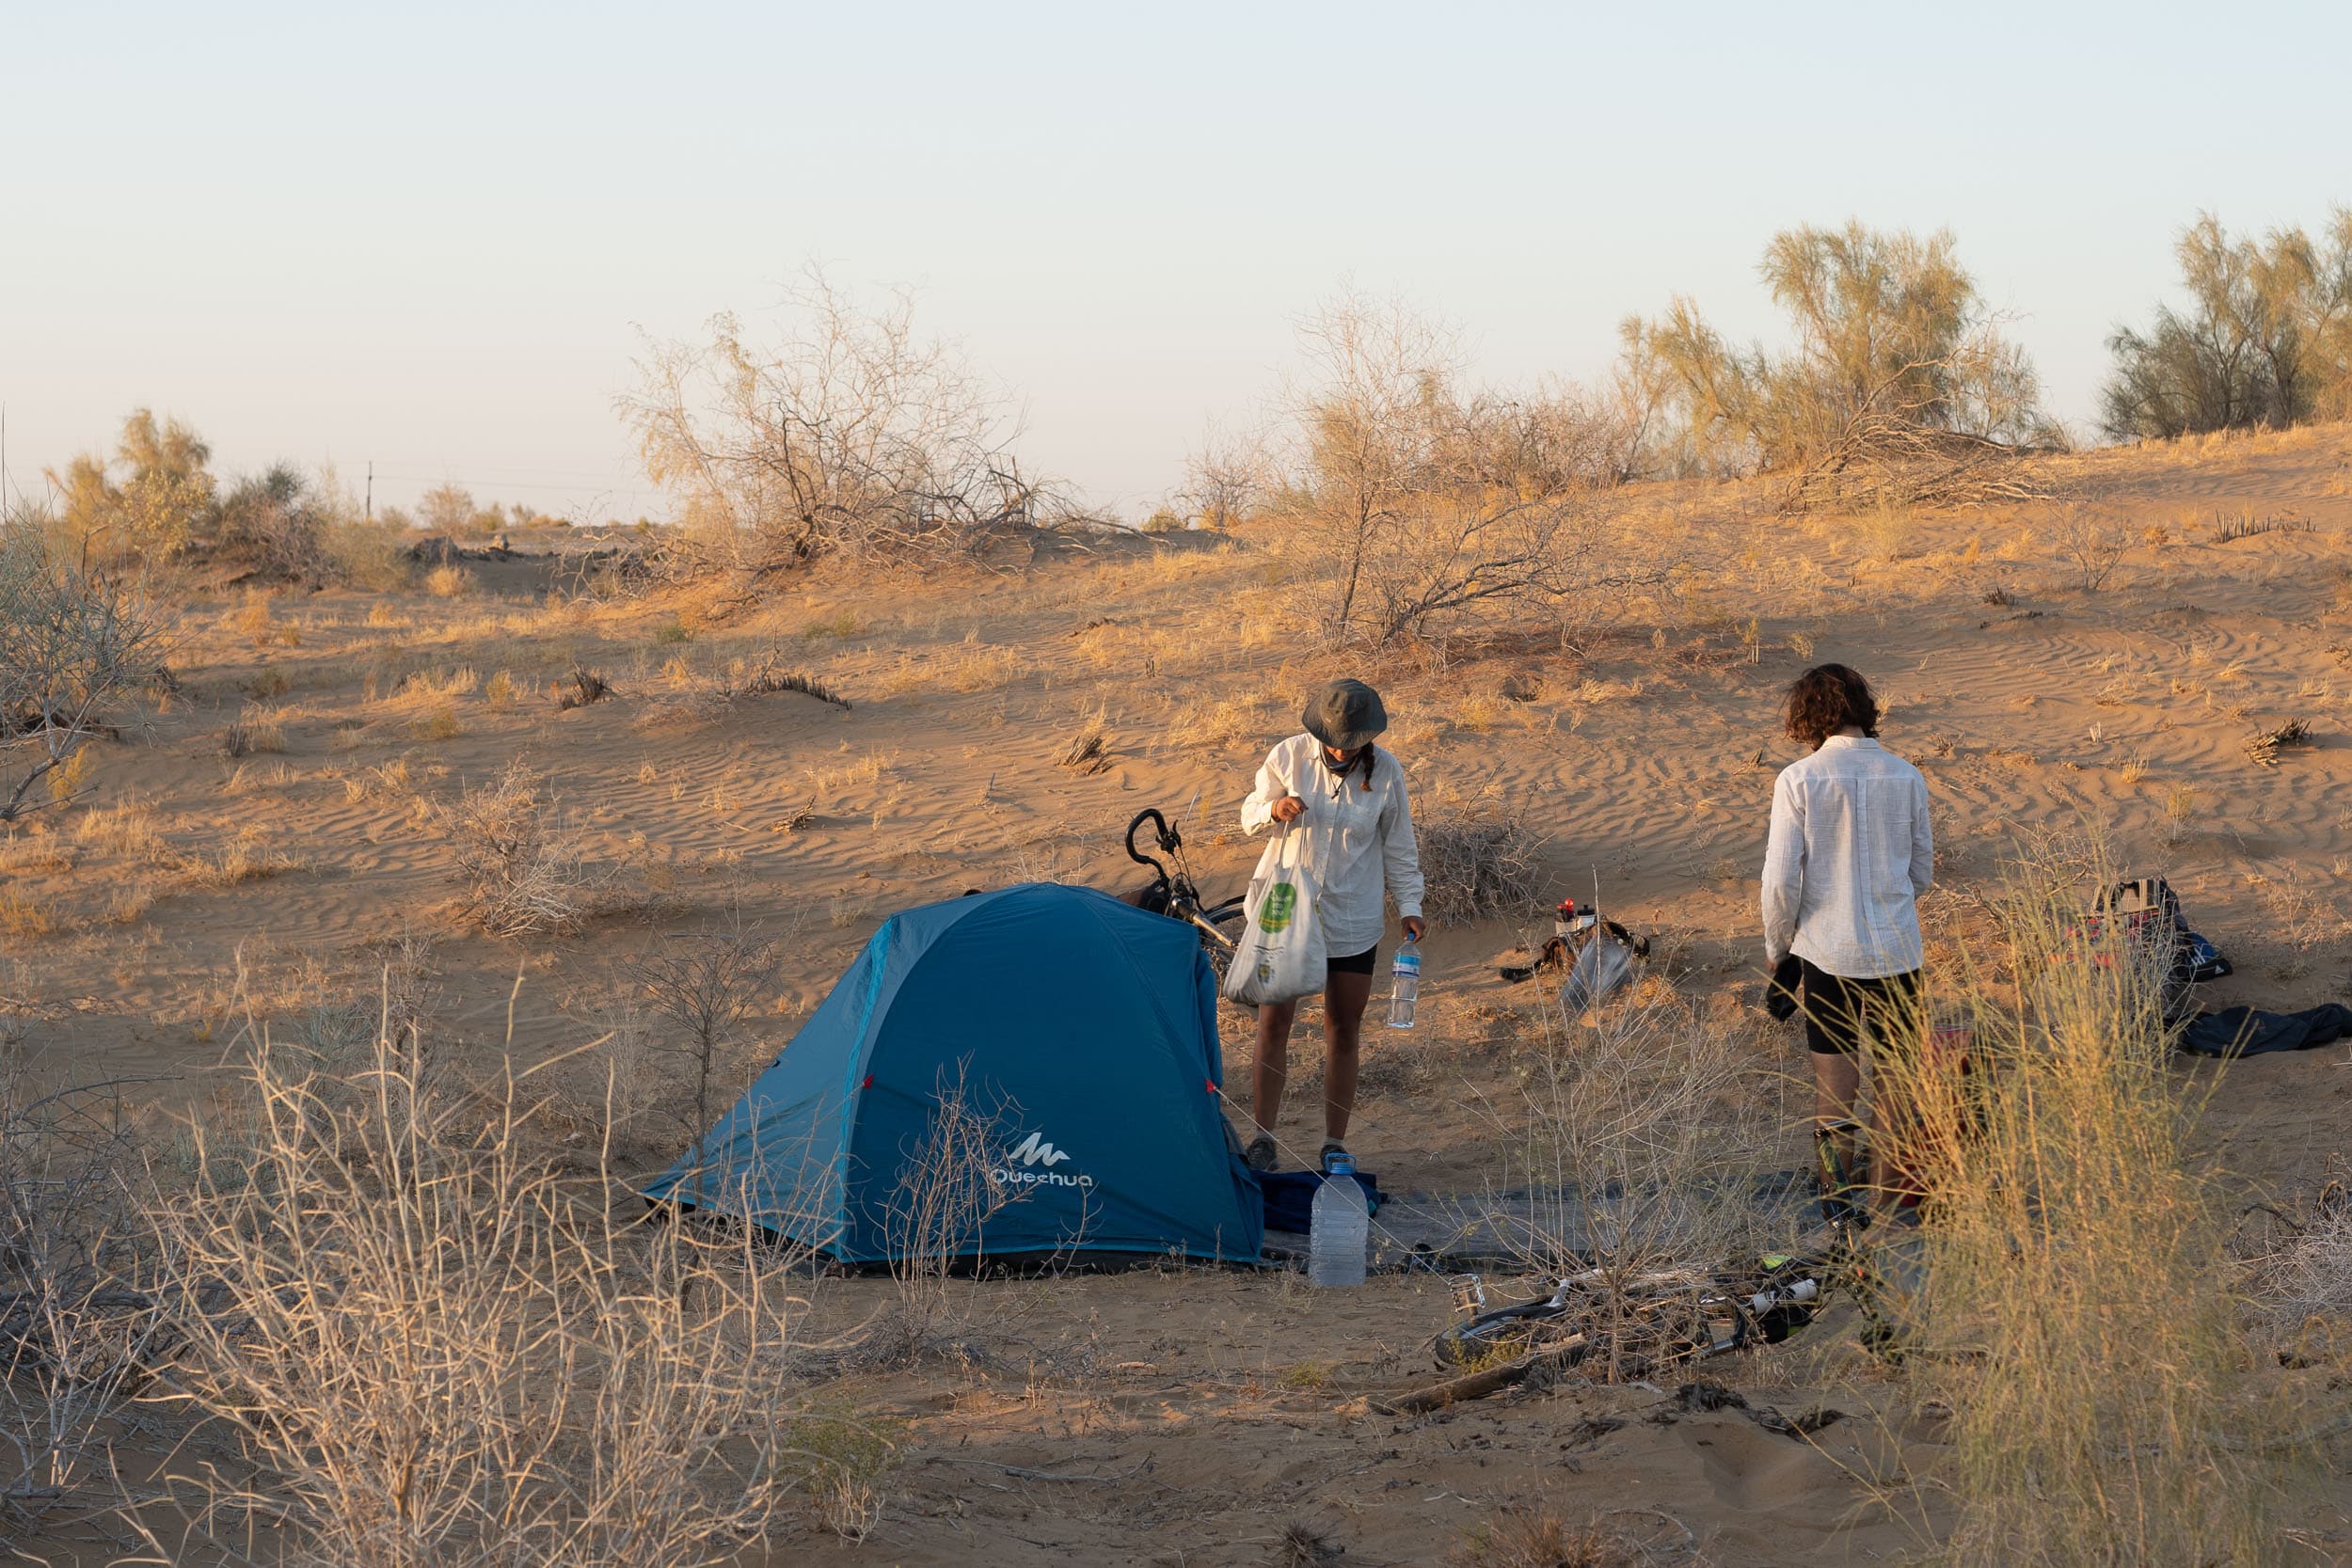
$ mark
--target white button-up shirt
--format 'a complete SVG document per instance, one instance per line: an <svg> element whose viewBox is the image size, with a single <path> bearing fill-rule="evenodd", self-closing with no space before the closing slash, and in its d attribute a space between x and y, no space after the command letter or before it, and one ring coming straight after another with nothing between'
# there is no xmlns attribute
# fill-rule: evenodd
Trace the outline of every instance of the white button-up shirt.
<svg viewBox="0 0 2352 1568"><path fill-rule="evenodd" d="M1932 847L1927 786L1918 769L1869 738L1833 735L1812 754L1782 770L1775 785L1762 885L1762 911L1769 965L1792 953L1830 974L1848 978L1875 978L1909 973L1924 963L1915 899L1931 886Z"/></svg>
<svg viewBox="0 0 2352 1568"><path fill-rule="evenodd" d="M1377 946L1387 927L1383 895L1393 895L1400 916L1420 916L1424 886L1401 764L1385 750L1377 750L1368 789L1360 768L1341 778L1323 765L1319 741L1303 733L1277 744L1262 766L1240 815L1244 832L1255 834L1272 822L1271 807L1286 795L1297 795L1306 804L1306 813L1290 830L1308 834L1302 863L1312 868L1320 890L1317 908L1328 956L1348 958ZM1267 867L1282 847L1279 837L1262 856L1261 869Z"/></svg>

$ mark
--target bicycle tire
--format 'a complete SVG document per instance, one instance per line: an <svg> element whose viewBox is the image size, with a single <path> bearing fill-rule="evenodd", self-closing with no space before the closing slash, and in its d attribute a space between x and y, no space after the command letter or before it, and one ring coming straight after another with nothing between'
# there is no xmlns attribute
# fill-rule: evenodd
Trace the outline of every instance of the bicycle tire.
<svg viewBox="0 0 2352 1568"><path fill-rule="evenodd" d="M1209 955L1220 994L1228 975L1232 959L1247 923L1246 912L1237 899L1205 914L1203 918L1225 939L1221 942L1203 931L1200 938L1203 948Z"/></svg>

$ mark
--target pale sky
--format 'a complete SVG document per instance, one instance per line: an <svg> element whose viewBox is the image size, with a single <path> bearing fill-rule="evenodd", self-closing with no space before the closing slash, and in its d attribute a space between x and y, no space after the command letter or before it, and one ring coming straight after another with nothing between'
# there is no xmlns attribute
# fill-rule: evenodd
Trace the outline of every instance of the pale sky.
<svg viewBox="0 0 2352 1568"><path fill-rule="evenodd" d="M1026 406L1025 460L1134 516L1176 483L1207 421L1245 420L1291 361L1294 320L1345 278L1459 323L1485 376L1603 373L1622 318L1686 292L1736 337L1776 335L1754 266L1772 232L1803 221L1952 229L1983 292L2035 356L2055 411L2088 425L2115 322L2142 319L2172 282L2171 241L2201 208L2239 230L2319 222L2352 192L2344 67L2352 55L2352 6L1987 5L978 5L173 6L0 0L0 375L9 481L24 489L145 403L196 425L229 473L284 458L358 477L373 461L379 507L451 479L489 499L596 515L661 514L612 404L631 383L639 330L677 338L721 309L758 320L808 261L850 287L913 286L921 326L952 339Z"/></svg>

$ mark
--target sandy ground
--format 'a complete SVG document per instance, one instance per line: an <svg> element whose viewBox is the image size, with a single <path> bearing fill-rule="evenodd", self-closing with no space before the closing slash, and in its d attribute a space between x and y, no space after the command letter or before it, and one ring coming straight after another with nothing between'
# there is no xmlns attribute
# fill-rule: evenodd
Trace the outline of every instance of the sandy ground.
<svg viewBox="0 0 2352 1568"><path fill-rule="evenodd" d="M96 752L94 800L8 840L0 975L34 1049L136 1084L160 1147L218 1091L214 1070L247 1020L295 1029L310 1007L373 997L404 938L427 943L443 1058L474 1072L564 1052L626 1019L613 960L672 931L736 918L782 940L779 982L734 1049L731 1091L785 1041L882 917L901 907L1030 877L1127 885L1116 835L1140 806L1182 810L1207 889L1238 891L1253 856L1232 821L1254 763L1321 678L1360 672L1382 685L1422 813L1514 811L1544 834L1549 900L1572 893L1658 939L1661 974L1796 1074L1802 1050L1753 1007L1756 879L1773 771L1793 756L1775 726L1776 689L1814 658L1857 664L1888 699L1884 739L1926 770L1938 812L1938 934L2017 838L2095 825L2128 865L2169 874L2195 923L2237 962L2210 1003L2299 1006L2352 990L2352 433L2342 429L2076 459L2067 483L2134 543L2096 593L2062 557L2060 508L1788 522L1740 485L1634 495L1692 562L1678 582L1573 652L1543 637L1363 659L1327 653L1280 611L1293 564L1273 539L1185 537L1055 555L1017 573L912 585L833 576L724 617L704 607L552 601L539 562L485 565L462 594L198 599L180 616L179 690ZM805 1561L1267 1563L1294 1523L1358 1563L1436 1561L1500 1506L1537 1501L1730 1564L1895 1560L1932 1538L1937 1438L1834 1316L1789 1348L1716 1372L1760 1403L1846 1412L1809 1443L1773 1434L1737 1411L1677 1413L1649 1387L1564 1389L1401 1421L1368 1415L1362 1394L1420 1377L1447 1303L1437 1281L1388 1277L1338 1300L1280 1275L1150 1272L973 1287L961 1354L831 1389L901 1434L872 1536L854 1549L813 1529L788 1554ZM1494 1178L1515 1132L1513 1056L1536 996L1496 980L1496 958L1546 927L1528 918L1434 933L1420 1032L1372 1040L1355 1146L1392 1186L1470 1190ZM580 936L510 944L464 929L432 807L519 757L542 772L619 893ZM2215 1069L2210 1130L2248 1199L2307 1196L2341 1162L2352 1063L2343 1046ZM633 1118L620 1152L639 1171L664 1164L684 1134L661 1058L615 1060ZM771 649L851 700L847 710L790 692L727 701L714 689L731 662ZM605 672L618 698L560 713L548 695L574 660ZM2312 722L2313 744L2256 767L2244 737L2293 716ZM2345 1533L2352 1493L2331 1482L2294 1500L2298 1524ZM880 1306L887 1282L831 1282L821 1310L844 1325ZM1099 721L1110 765L1090 774L1057 766L1074 734ZM2244 513L2310 525L2216 543L2216 519ZM264 748L227 759L224 728L258 719ZM1311 1077L1286 1115L1285 1135L1311 1146ZM568 1081L584 1117L600 1096L601 1056ZM1228 1029L1228 1079L1247 1083L1247 1039Z"/></svg>

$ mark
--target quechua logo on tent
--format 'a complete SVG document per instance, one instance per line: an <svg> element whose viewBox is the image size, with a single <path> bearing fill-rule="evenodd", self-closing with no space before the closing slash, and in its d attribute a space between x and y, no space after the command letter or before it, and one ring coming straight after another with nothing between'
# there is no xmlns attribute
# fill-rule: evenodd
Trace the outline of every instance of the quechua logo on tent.
<svg viewBox="0 0 2352 1568"><path fill-rule="evenodd" d="M1053 1168L1072 1160L1072 1155L1045 1139L1041 1132L1030 1132L1025 1138L1007 1150L1001 1164L989 1173L991 1180L1001 1185L1089 1187L1095 1184L1092 1177L1080 1173L1062 1173Z"/></svg>

